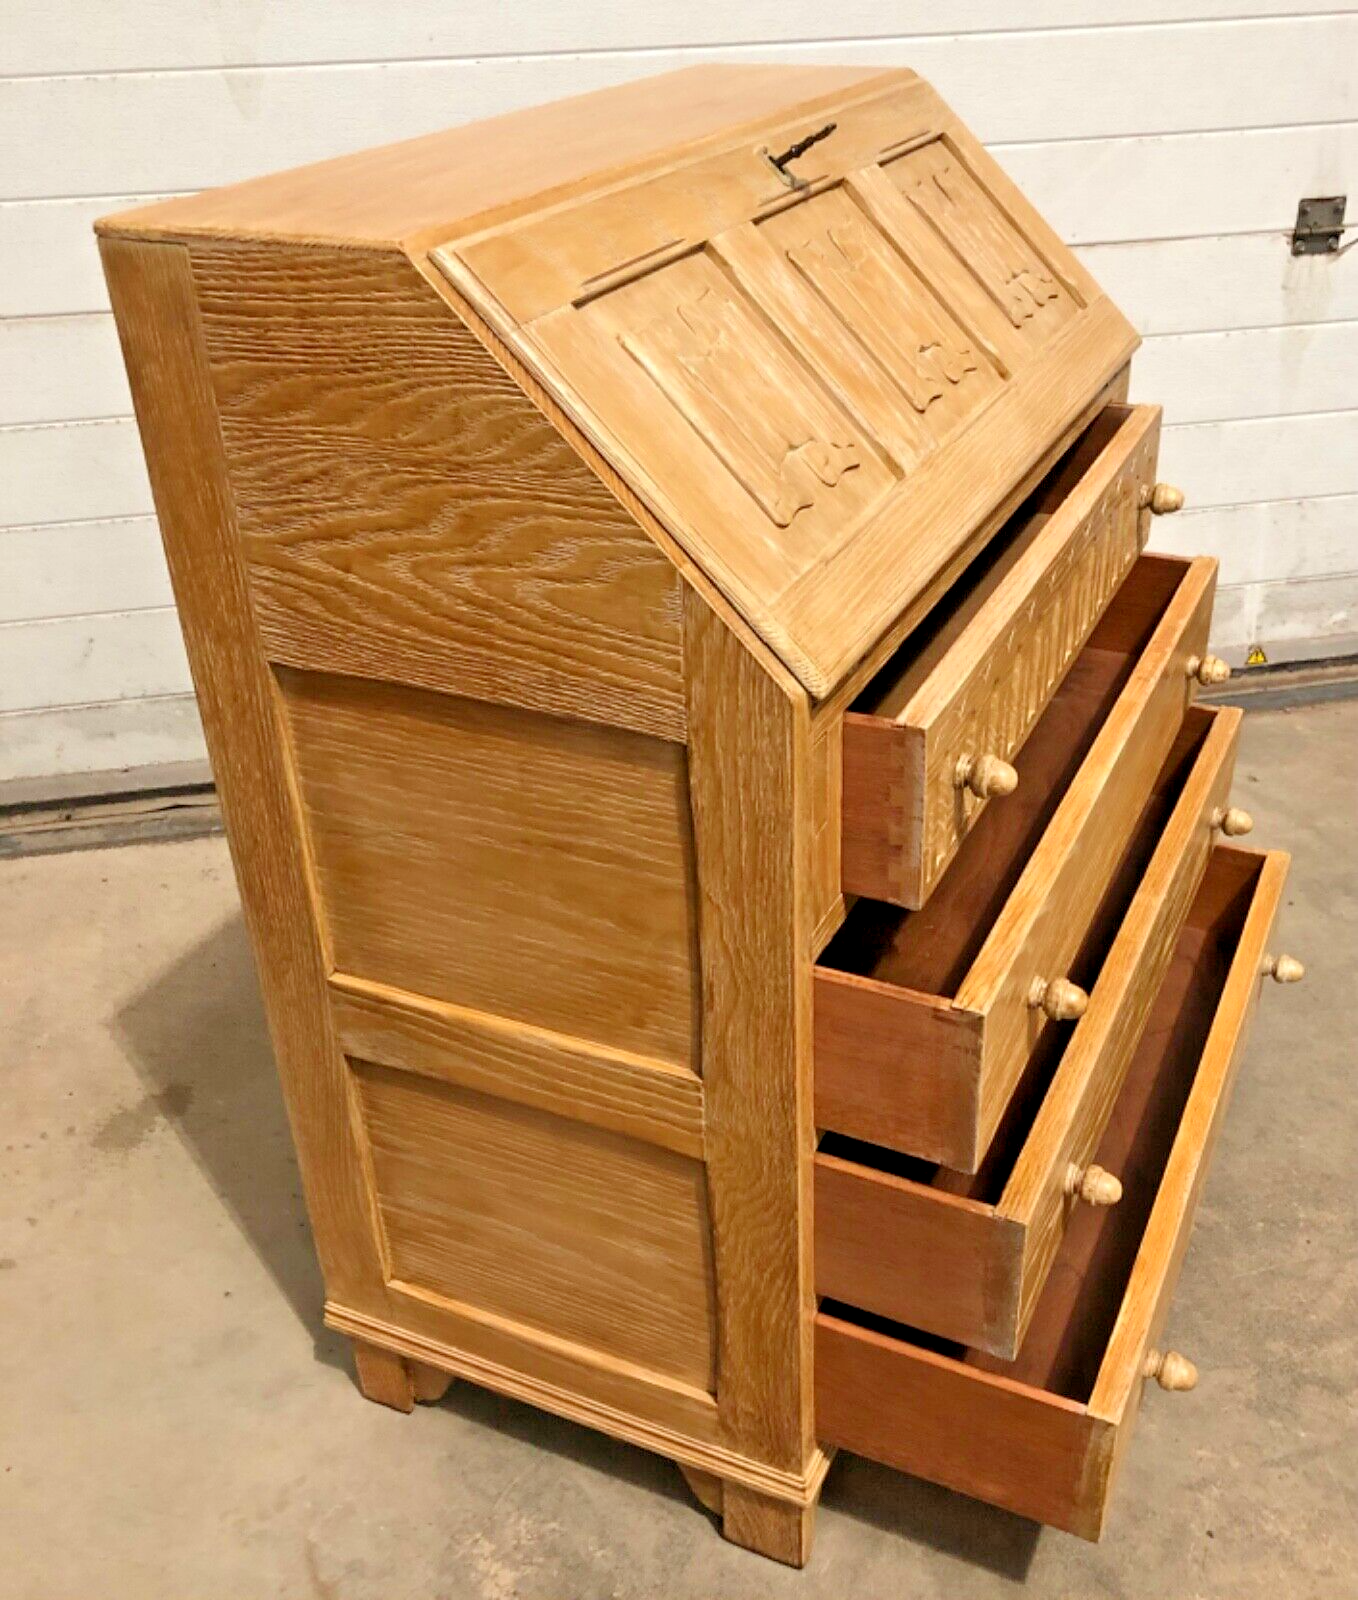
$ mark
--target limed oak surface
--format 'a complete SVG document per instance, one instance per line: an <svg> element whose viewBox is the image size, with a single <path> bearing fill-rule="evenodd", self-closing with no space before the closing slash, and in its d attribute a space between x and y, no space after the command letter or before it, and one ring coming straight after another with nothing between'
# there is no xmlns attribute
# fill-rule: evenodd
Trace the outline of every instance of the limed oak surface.
<svg viewBox="0 0 1358 1600"><path fill-rule="evenodd" d="M1113 1483L1139 1408L1149 1355L1162 1349L1162 1335L1198 1200L1260 982L1260 964L1282 891L1288 857L1218 847L1193 905L1098 1156L1123 1167L1125 1199L1108 1210L1086 1212L1068 1233L1017 1364L1002 1363L827 1304L817 1318L817 1419L824 1439L1034 1519L1095 1539L1102 1531Z"/></svg>
<svg viewBox="0 0 1358 1600"><path fill-rule="evenodd" d="M1216 564L1141 556L1018 758L1019 787L1003 804L987 807L924 909L908 913L861 901L822 955L815 972L817 1126L969 1172L978 1168L1033 1050L1052 1023L1035 998L1035 986L1064 981L1192 696L1186 661L1205 650Z"/></svg>
<svg viewBox="0 0 1358 1600"><path fill-rule="evenodd" d="M1109 407L1011 532L995 541L930 620L920 628L844 716L842 876L844 892L914 908L921 907L988 801L961 781L963 766L1012 761L1143 547L1151 518L1142 501L1153 478L1160 423L1157 407Z"/></svg>
<svg viewBox="0 0 1358 1600"><path fill-rule="evenodd" d="M1082 1214L1077 1181L1089 1169L1201 877L1215 836L1211 819L1229 791L1240 713L1190 711L1187 727L1167 760L1074 967L1090 990L1089 1008L1067 1040L1053 1033L1036 1049L980 1171L974 1177L897 1158L877 1147L826 1137L816 1157L817 1293L1008 1359L1017 1355L1065 1230Z"/></svg>

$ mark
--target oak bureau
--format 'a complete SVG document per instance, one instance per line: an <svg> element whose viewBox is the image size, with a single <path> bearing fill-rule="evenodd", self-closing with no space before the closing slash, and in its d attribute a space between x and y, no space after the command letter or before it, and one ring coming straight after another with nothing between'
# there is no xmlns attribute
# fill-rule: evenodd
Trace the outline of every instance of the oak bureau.
<svg viewBox="0 0 1358 1600"><path fill-rule="evenodd" d="M829 1458L840 1447L1094 1538L1147 1381L1191 1389L1195 1369L1165 1342L1172 1292L1258 984L1302 972L1269 938L1288 859L1222 842L1250 828L1229 794L1240 713L1193 703L1226 669L1207 653L1215 564L1143 553L1152 519L1183 499L1156 478L1159 410L1126 402L1131 326L929 86L905 70L705 66L113 217L98 232L327 1287L326 1321L352 1338L362 1392L405 1411L461 1376L673 1458L733 1541L800 1565Z"/></svg>

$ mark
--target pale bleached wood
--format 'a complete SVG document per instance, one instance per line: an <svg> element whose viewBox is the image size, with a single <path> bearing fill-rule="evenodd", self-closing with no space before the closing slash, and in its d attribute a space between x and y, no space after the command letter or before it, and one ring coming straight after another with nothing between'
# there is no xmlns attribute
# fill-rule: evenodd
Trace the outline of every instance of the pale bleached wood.
<svg viewBox="0 0 1358 1600"><path fill-rule="evenodd" d="M763 1495L743 1484L734 1482L724 1485L722 1499L722 1532L731 1542L793 1567L802 1568L809 1558L814 1527L816 1503L800 1505Z"/></svg>
<svg viewBox="0 0 1358 1600"><path fill-rule="evenodd" d="M403 1068L652 1143L700 1159L703 1152L702 1080L691 1070L498 1017L335 973L330 980L332 1011L345 1054L394 1068Z"/></svg>
<svg viewBox="0 0 1358 1600"><path fill-rule="evenodd" d="M1154 1379L1161 1388L1169 1392L1187 1392L1196 1387L1199 1375L1196 1366L1179 1352L1148 1350L1143 1365L1143 1376Z"/></svg>
<svg viewBox="0 0 1358 1600"><path fill-rule="evenodd" d="M1290 858L1281 850L1260 854L1217 846L1213 856L1230 854L1253 879L1249 908L1233 952L1221 998L1128 1284L1089 1403L1091 1414L1115 1420L1134 1412L1148 1350L1159 1341L1190 1235L1194 1214L1243 1051L1259 990L1259 966L1281 902Z"/></svg>
<svg viewBox="0 0 1358 1600"><path fill-rule="evenodd" d="M905 648L899 674L887 672L845 719L843 882L845 891L912 907L924 903L990 794L1004 796L1013 786L985 784L982 764L993 774L1016 754L1145 542L1147 523L1140 510L1140 494L1153 475L1159 430L1158 410L1144 407L1107 413L1094 431L1105 447L1082 456L1083 474L1065 470L1060 484L916 652ZM973 798L959 797L959 779L964 772Z"/></svg>
<svg viewBox="0 0 1358 1600"><path fill-rule="evenodd" d="M680 1463L679 1470L690 1491L702 1507L717 1516L721 1516L724 1487L724 1480L712 1473Z"/></svg>
<svg viewBox="0 0 1358 1600"><path fill-rule="evenodd" d="M1052 338L1040 361L1031 362L1007 385L1003 398L985 412L986 424L957 433L906 481L907 494L896 493L850 542L792 583L779 603L779 633L787 642L782 651L791 666L816 661L801 668L813 693L825 696L848 673L892 619L916 598L938 566L941 549L955 549L959 529L984 520L1011 483L1031 467L1052 434L1069 426L1131 355L1136 341L1119 313L1101 299Z"/></svg>
<svg viewBox="0 0 1358 1600"><path fill-rule="evenodd" d="M808 931L808 856L803 846L811 816L808 708L803 694L747 651L695 596L686 606L686 660L689 677L690 774L701 913L703 1007L702 1064L706 1117L706 1151L718 1303L717 1394L723 1435L730 1445L785 1472L804 1473L814 1454L811 1383L812 1245L809 1222L812 1147L810 970L804 958Z"/></svg>
<svg viewBox="0 0 1358 1600"><path fill-rule="evenodd" d="M692 247L757 215L772 213L801 198L759 152L781 150L801 129L808 111L789 105L780 124L768 128L766 143L728 137L719 148L693 156L677 150L625 185L593 186L567 205L534 211L476 234L459 233L453 245L432 252L443 267L482 286L518 326L647 273L654 257L664 258L675 246ZM846 87L833 107L834 130L796 164L798 179L821 187L875 161L887 146L933 131L939 118L933 92L911 73L897 70Z"/></svg>
<svg viewBox="0 0 1358 1600"><path fill-rule="evenodd" d="M445 1395L455 1380L453 1374L428 1363L410 1362L412 1384L416 1401L423 1404L436 1405Z"/></svg>
<svg viewBox="0 0 1358 1600"><path fill-rule="evenodd" d="M415 1361L424 1361L492 1389L722 1479L745 1483L760 1494L803 1505L819 1495L830 1456L817 1447L802 1472L789 1474L729 1448L719 1437L717 1409L713 1396L466 1307L434 1307L397 1285L392 1299L400 1305L400 1326L362 1317L331 1301L326 1308L326 1323L353 1338L376 1342Z"/></svg>
<svg viewBox="0 0 1358 1600"><path fill-rule="evenodd" d="M1204 650L1215 582L1215 562L1200 561L1187 564L1120 700L1112 712L1071 791L1044 836L1042 857L1029 865L995 929L958 990L956 1003L986 1015L985 1070L981 1124L982 1148L998 1122L1031 1043L1033 1010L1026 1004L1032 978L1062 975L1077 949L1095 903L1109 880L1146 792L1179 727L1192 692L1183 669L1187 658ZM1097 629L1090 647L1101 645Z"/></svg>
<svg viewBox="0 0 1358 1600"><path fill-rule="evenodd" d="M1024 1229L1023 1289L1014 1347L1022 1340L1071 1211L1061 1174L1069 1165L1081 1170L1091 1160L1128 1070L1207 864L1212 845L1209 816L1232 780L1241 713L1224 707L1215 713L1194 713L1212 724L1117 936L1101 966L1088 1011L1075 1032L1005 1188L1000 1209L1019 1220Z"/></svg>
<svg viewBox="0 0 1358 1600"><path fill-rule="evenodd" d="M280 681L337 969L348 975L678 1065L696 1065L698 978L686 764L682 746L617 729L359 680L285 671Z"/></svg>
<svg viewBox="0 0 1358 1600"><path fill-rule="evenodd" d="M816 1355L817 1419L822 1439L1093 1540L1101 1534L1116 1474L1134 1425L1150 1352L1157 1347L1259 979L1258 962L1282 890L1286 856L1253 857L1219 848L1191 917L1203 920L1187 933L1186 960L1208 924L1248 884L1250 905L1239 918L1207 1041L1156 1186L1154 1202L1087 1402L1009 1375L1003 1363L979 1364L934 1351L824 1311L817 1316ZM1178 1071L1171 1037L1156 1043L1156 1063ZM1097 1213L1105 1227L1118 1227L1119 1207Z"/></svg>
<svg viewBox="0 0 1358 1600"><path fill-rule="evenodd" d="M954 1173L911 1179L871 1164L870 1151L857 1160L822 1150L816 1156L816 1281L819 1294L1009 1359L1017 1355L1077 1197L1084 1203L1113 1204L1121 1191L1115 1176L1091 1164L1212 849L1209 813L1231 782L1240 712L1195 712L1201 747L1177 795L1103 961L1086 1016L1065 1047L1054 1076L1024 1130L1011 1136L1017 1145L993 1200L978 1199Z"/></svg>
<svg viewBox="0 0 1358 1600"><path fill-rule="evenodd" d="M454 1380L453 1374L432 1365L407 1359L398 1354L356 1338L352 1344L359 1387L366 1398L407 1413L413 1409L415 1403L434 1404L441 1400Z"/></svg>
<svg viewBox="0 0 1358 1600"><path fill-rule="evenodd" d="M709 1391L713 1386L715 1330L707 1203L702 1166L689 1158L579 1122L405 1072L356 1063L357 1101L374 1168L376 1197L392 1279L440 1300L470 1305L636 1367Z"/></svg>
<svg viewBox="0 0 1358 1600"><path fill-rule="evenodd" d="M315 1243L329 1294L377 1318L389 1312L367 1186L349 1110L347 1073L331 1025L325 993L325 969L284 760L277 738L273 692L252 617L188 255L181 247L108 238L100 244L156 495L157 508L213 768L279 1065Z"/></svg>
<svg viewBox="0 0 1358 1600"><path fill-rule="evenodd" d="M352 673L560 712L683 739L679 581L670 563L405 258L395 254L239 244L194 246L194 268L259 627L271 659L294 666Z"/></svg>
<svg viewBox="0 0 1358 1600"><path fill-rule="evenodd" d="M1261 971L1278 983L1285 984L1300 982L1305 976L1305 966L1291 955L1285 953L1277 955L1266 954L1261 963Z"/></svg>
<svg viewBox="0 0 1358 1600"><path fill-rule="evenodd" d="M389 1287L395 1320L370 1319L332 1300L325 1303L326 1324L354 1338L375 1342L464 1378L645 1448L685 1460L695 1451L699 1460L715 1462L713 1469L740 1473L748 1463L719 1449L716 1404L711 1392L483 1309L396 1282ZM753 1465L754 1481L767 1484L766 1476Z"/></svg>
<svg viewBox="0 0 1358 1600"><path fill-rule="evenodd" d="M843 713L910 633L939 603L959 575L1107 408L1126 401L1129 373L1124 366L1069 426L1051 439L1039 459L1015 483L991 513L974 527L971 537L939 568L911 605L898 615L836 689L813 707L813 761L816 767L813 791L815 811L813 855L814 903L819 909L813 934L812 953L819 953L844 918L847 907L841 888Z"/></svg>
<svg viewBox="0 0 1358 1600"><path fill-rule="evenodd" d="M1023 200L925 85L886 79L870 93L845 96L832 134L808 158L809 203L779 217L790 197L755 149L742 145L524 221L456 241L434 255L461 291L531 366L794 673L818 697L830 692L1049 444L1125 362L1136 339L1061 245L1031 217ZM1003 238L1005 269L1021 256L1031 280L1052 285L1040 324L1024 328L1016 361L991 353L1013 333L1012 311L962 277L978 327L947 325L948 354L932 333L900 348L912 372L890 375L927 420L916 454L893 457L885 440L856 430L846 411L871 416L873 383L831 417L814 374L820 335L806 347L806 296L791 291L778 302L796 321L779 324L784 347L769 344L746 296L693 251L722 230L774 216L779 273L813 269L801 239L817 206L844 204L814 192L825 181L941 134L970 185L960 212L983 212L969 235L960 223L955 246ZM883 177L891 199L867 220L855 210L862 250L832 229L809 249L827 265L821 289L840 282L853 302L907 284L933 319L949 315L949 284L935 283L911 256L916 234L933 250L939 218L919 215ZM682 382L641 349L660 327L666 340L693 343ZM988 405L985 384L957 387L980 371L1012 377ZM950 400L930 423L929 407L955 389L975 396L948 422ZM752 348L753 370L743 383L720 352ZM873 485L883 457L903 475L892 489ZM870 352L873 314L866 308L857 319L859 347ZM772 399L754 404L755 373L766 366ZM771 474L778 494L764 497L752 484ZM704 401L685 393L695 371ZM893 247L912 265L904 277Z"/></svg>
<svg viewBox="0 0 1358 1600"><path fill-rule="evenodd" d="M352 1346L358 1385L365 1398L406 1413L413 1411L415 1401L415 1385L410 1367L403 1357L383 1348L355 1339Z"/></svg>
<svg viewBox="0 0 1358 1600"><path fill-rule="evenodd" d="M1014 796L982 817L929 902L896 926L888 969L872 979L836 972L833 948L816 968L817 1125L962 1170L975 1172L1034 1047L1050 1021L1030 1000L1035 987L1065 976L1122 854L1142 804L1181 722L1192 691L1182 664L1205 645L1215 566L1210 561L1167 566L1143 556L1018 757L1020 772L1031 771ZM994 889L999 865L1032 851L1002 903ZM1080 739L1088 751L1065 780L1057 775ZM1049 797L1056 781L1070 784L1052 812ZM1090 718L1102 718L1090 743Z"/></svg>
<svg viewBox="0 0 1358 1600"><path fill-rule="evenodd" d="M718 1481L728 1537L800 1564L826 1462L812 1410L812 951L839 917L840 698L814 727L807 692L845 697L921 619L1103 399L1123 394L1131 331L991 159L911 74L710 71L650 87L650 128L626 130L643 88L474 131L485 159L475 172L434 171L466 137L428 140L131 219L126 230L183 229L194 258L177 291L204 328L194 381L215 386L185 459L234 496L238 636L248 637L301 885L333 1116L347 1129L366 1256L327 1308L331 1323L381 1352L369 1386L407 1405L459 1373L658 1450ZM920 980L909 1011L920 1050L949 1034L923 1107L977 1158L1023 1053L1004 1030L1079 1011L1064 945L1045 930L976 979L1029 850L1013 840L1012 878L986 903L974 871L928 967L973 938L958 975ZM1130 696L1160 737L1191 694L1186 654L1159 711L1161 637L1185 569L1154 562L1129 579L1096 631L1081 740ZM1085 776L1088 827L1123 836L1153 774L1150 737L1125 767L1089 779L1069 750L1034 837L1064 814L1059 789ZM900 1006L905 987L854 979L825 984L841 1003L840 1055L860 1041L860 1113L902 1068L870 1030L865 995ZM1078 940L1101 886L1079 829L1054 852L1040 913ZM979 1285L998 1340L1022 1313L1022 1276L984 1273L985 1232L929 1269L962 1300ZM1004 804L1015 764L990 747L954 751L949 778ZM1112 1197L1086 1150L1049 1160L1063 1203ZM785 182L760 150L840 118ZM1109 1426L1084 1435L1089 1483L1099 1488L1123 1435ZM468 248L441 279L427 252L450 239ZM1076 1496L1064 1514L1088 1527L1103 1504ZM940 1210L983 1212L940 1180ZM859 1268L882 1274L885 1255L858 1240Z"/></svg>
<svg viewBox="0 0 1358 1600"><path fill-rule="evenodd" d="M785 118L795 108L812 111L881 74L878 68L733 66L708 64L515 112L120 214L109 223L120 232L156 237L192 235L266 236L393 244L432 230L436 237L522 209L531 200L544 205L584 184L599 184L705 143Z"/></svg>

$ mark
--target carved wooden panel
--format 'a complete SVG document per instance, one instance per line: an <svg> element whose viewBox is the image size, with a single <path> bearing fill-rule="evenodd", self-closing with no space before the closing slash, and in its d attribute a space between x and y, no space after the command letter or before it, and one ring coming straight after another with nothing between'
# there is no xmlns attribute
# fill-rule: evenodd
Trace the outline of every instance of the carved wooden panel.
<svg viewBox="0 0 1358 1600"><path fill-rule="evenodd" d="M886 172L920 214L940 234L1004 312L1015 330L1030 330L1034 342L1041 342L1076 312L1080 303L1046 258L1022 232L1013 218L1005 214L949 141L939 138L887 165Z"/></svg>
<svg viewBox="0 0 1358 1600"><path fill-rule="evenodd" d="M895 477L848 414L832 400L814 372L707 255L697 253L594 302L584 312L645 375L672 411L669 427L691 427L775 528L786 529L796 520L815 527L854 516L889 487Z"/></svg>
<svg viewBox="0 0 1358 1600"><path fill-rule="evenodd" d="M1136 338L1090 278L926 84L891 77L808 119L697 151L663 168L625 176L434 247L432 259L585 432L701 568L817 699L826 696L896 620L1129 357ZM788 173L768 157L830 124Z"/></svg>
<svg viewBox="0 0 1358 1600"><path fill-rule="evenodd" d="M992 360L889 239L841 187L817 196L760 224L759 231L776 247L784 272L790 268L811 292L822 313L840 323L853 342L860 365L879 369L913 415L915 445L911 460L943 441L960 422L998 389L1002 380Z"/></svg>

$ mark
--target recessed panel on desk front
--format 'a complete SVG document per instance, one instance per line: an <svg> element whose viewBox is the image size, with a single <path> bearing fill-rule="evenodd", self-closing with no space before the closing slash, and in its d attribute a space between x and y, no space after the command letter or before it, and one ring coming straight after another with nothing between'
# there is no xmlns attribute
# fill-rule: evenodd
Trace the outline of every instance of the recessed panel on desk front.
<svg viewBox="0 0 1358 1600"><path fill-rule="evenodd" d="M434 261L553 393L584 432L814 694L825 694L975 535L978 526L1125 361L1136 340L1130 329L994 164L925 85L913 80L849 103L818 131L792 125L437 248ZM804 156L778 168L774 154L812 131L822 134Z"/></svg>

